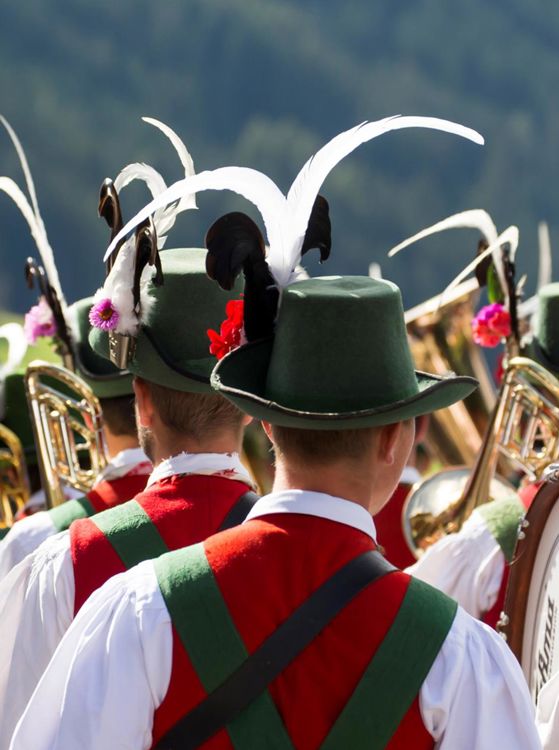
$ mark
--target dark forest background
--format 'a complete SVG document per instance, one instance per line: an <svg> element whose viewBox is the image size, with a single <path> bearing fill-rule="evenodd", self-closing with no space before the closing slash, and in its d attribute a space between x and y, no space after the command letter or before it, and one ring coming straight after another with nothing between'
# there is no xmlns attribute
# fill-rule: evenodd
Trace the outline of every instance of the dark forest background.
<svg viewBox="0 0 559 750"><path fill-rule="evenodd" d="M125 163L140 160L157 167L169 183L182 176L174 152L163 136L138 119L147 114L167 122L185 139L198 170L229 164L249 165L268 173L285 192L304 161L331 136L361 121L396 113L434 115L458 120L481 131L487 140L483 148L447 135L417 131L398 132L363 146L334 171L323 189L331 204L334 235L333 257L323 272L366 273L370 262L381 262L383 273L401 285L407 307L437 293L472 256L478 239L473 231L459 231L422 244L391 262L384 257L389 247L431 222L465 208L486 208L501 229L514 222L521 228L520 266L536 280L537 222L545 218L550 223L552 243L558 249L559 103L559 5L551 0L472 0L369 2L362 0L159 0L24 0L6 0L0 7L0 110L11 122L24 144L35 180L41 209L69 302L96 289L103 276L101 259L108 240L106 228L96 215L98 188L104 176L114 176ZM22 218L5 196L0 195L0 307L23 311L34 301L22 282L22 265L35 248ZM180 218L167 246L201 245L206 228L222 211L248 206L225 195L208 193L199 196L200 210ZM0 132L0 173L23 181L8 137ZM124 202L127 216L144 203L148 195L139 189L127 191Z"/></svg>

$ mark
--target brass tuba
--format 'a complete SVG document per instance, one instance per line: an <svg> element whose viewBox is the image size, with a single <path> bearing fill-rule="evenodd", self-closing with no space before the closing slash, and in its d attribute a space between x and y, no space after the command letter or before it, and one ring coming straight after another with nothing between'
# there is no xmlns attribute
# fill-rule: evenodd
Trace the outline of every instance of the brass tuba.
<svg viewBox="0 0 559 750"><path fill-rule="evenodd" d="M495 389L484 358L472 338L471 321L479 293L479 285L475 278L461 283L440 305L440 296L435 297L407 311L405 317L413 359L418 370L441 374L452 371L477 378L481 387L465 400L431 415L426 445L430 456L445 466L465 464L472 465L481 448L484 433L495 402Z"/></svg>
<svg viewBox="0 0 559 750"><path fill-rule="evenodd" d="M515 493L514 487L496 475L499 460L503 459L511 476L519 472L533 482L539 480L548 465L559 458L559 381L539 363L524 357L513 357L507 366L498 399L485 435L482 447L472 471L467 468L449 469L433 476L418 485L410 495L403 510L404 533L411 550L417 556L427 547L443 535L457 531L475 508L494 499Z"/></svg>
<svg viewBox="0 0 559 750"><path fill-rule="evenodd" d="M24 507L30 496L30 488L22 445L17 435L0 423L0 532L13 524L14 518L18 510Z"/></svg>
<svg viewBox="0 0 559 750"><path fill-rule="evenodd" d="M24 380L32 421L42 483L46 495L48 508L58 505L65 501L63 486L68 485L85 493L90 490L95 480L108 462L107 452L102 427L102 413L99 401L89 386L77 375L62 367L44 362L34 361L28 366Z"/></svg>

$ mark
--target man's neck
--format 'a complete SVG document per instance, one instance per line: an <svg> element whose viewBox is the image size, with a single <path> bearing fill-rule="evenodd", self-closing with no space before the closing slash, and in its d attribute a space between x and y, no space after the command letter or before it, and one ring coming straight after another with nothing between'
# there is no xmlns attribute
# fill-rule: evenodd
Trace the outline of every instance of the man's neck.
<svg viewBox="0 0 559 750"><path fill-rule="evenodd" d="M176 456L182 453L194 454L211 453L223 454L232 453L239 453L241 450L241 440L230 436L214 436L206 441L196 441L188 439L180 439L169 441L158 441L156 438L152 447L152 462L154 467L158 466L161 462L171 457Z"/></svg>
<svg viewBox="0 0 559 750"><path fill-rule="evenodd" d="M309 468L292 466L279 459L276 464L276 472L273 487L274 492L296 489L323 493L342 498L355 503L363 507L372 514L377 511L377 506L383 504L385 500L376 498L374 490L374 482L366 466L361 471L352 463L339 462L334 465Z"/></svg>
<svg viewBox="0 0 559 750"><path fill-rule="evenodd" d="M139 448L138 440L136 436L122 435L120 436L112 435L109 431L105 430L105 439L107 447L107 451L110 459L114 459L119 453L125 450Z"/></svg>

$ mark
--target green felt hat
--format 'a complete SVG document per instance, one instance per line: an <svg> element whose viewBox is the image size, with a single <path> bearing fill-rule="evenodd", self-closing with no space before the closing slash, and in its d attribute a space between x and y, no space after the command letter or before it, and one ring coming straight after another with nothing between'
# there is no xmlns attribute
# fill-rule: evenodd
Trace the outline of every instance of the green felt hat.
<svg viewBox="0 0 559 750"><path fill-rule="evenodd" d="M238 284L231 292L226 292L207 277L205 268L206 250L187 248L165 250L160 253L164 283L160 287L151 283L150 293L154 300L147 320L142 324L136 341L135 352L128 366L133 374L160 385L181 391L206 393L211 392L210 375L217 359L209 353L208 329L218 329L226 317L225 306L230 299L239 298L241 288ZM89 340L94 350L100 355L109 358L108 335L99 329L93 328Z"/></svg>
<svg viewBox="0 0 559 750"><path fill-rule="evenodd" d="M76 301L68 310L73 342L75 346L76 366L78 373L91 388L98 398L109 398L133 394L132 375L127 370L120 370L105 358L95 353L89 343L88 338L91 327L89 321L89 312L93 303L93 296Z"/></svg>
<svg viewBox="0 0 559 750"><path fill-rule="evenodd" d="M217 365L212 375L212 386L251 416L279 425L299 428L333 430L358 428L393 423L446 407L470 394L478 384L474 378L451 375L443 377L415 371L407 339L401 295L397 286L391 282L356 276L315 278L293 283L283 290L274 337L247 344L229 353Z"/></svg>
<svg viewBox="0 0 559 750"><path fill-rule="evenodd" d="M534 336L523 353L539 362L556 375L559 375L559 283L552 283L541 288L538 293L538 309L535 317L534 330Z"/></svg>

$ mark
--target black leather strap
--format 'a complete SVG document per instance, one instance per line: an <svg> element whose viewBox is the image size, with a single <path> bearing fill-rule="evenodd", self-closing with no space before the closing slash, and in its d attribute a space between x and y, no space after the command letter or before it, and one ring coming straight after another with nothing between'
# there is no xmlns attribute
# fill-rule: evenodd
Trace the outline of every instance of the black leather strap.
<svg viewBox="0 0 559 750"><path fill-rule="evenodd" d="M368 551L351 560L320 587L226 680L174 726L168 732L157 745L157 750L195 750L242 713L315 638L342 609L361 591L372 582L386 574L396 570L378 551Z"/></svg>
<svg viewBox="0 0 559 750"><path fill-rule="evenodd" d="M254 505L261 497L252 491L248 491L239 498L226 516L218 530L221 531L229 529L242 523Z"/></svg>

